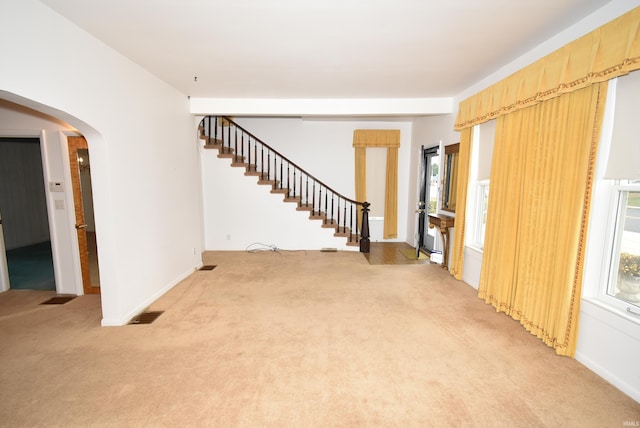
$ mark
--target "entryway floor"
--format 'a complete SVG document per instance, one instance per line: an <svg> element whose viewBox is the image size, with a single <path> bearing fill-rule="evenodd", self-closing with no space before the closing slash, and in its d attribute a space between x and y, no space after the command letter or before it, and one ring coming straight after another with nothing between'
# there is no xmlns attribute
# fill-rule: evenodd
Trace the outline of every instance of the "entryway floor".
<svg viewBox="0 0 640 428"><path fill-rule="evenodd" d="M411 254L415 254L415 248L406 243L400 242L372 242L370 245L370 252L363 254L371 265L389 265L412 264L430 264L430 258L421 259L409 258L401 251L411 250Z"/></svg>

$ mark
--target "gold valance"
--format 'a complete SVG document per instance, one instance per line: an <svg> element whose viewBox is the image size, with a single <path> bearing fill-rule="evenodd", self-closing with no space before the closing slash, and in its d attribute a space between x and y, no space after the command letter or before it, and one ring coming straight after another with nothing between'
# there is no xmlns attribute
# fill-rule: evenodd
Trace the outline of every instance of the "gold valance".
<svg viewBox="0 0 640 428"><path fill-rule="evenodd" d="M459 130L476 125L545 100L623 75L640 68L640 6L563 47L460 103L455 129Z"/></svg>
<svg viewBox="0 0 640 428"><path fill-rule="evenodd" d="M400 130L380 130L354 129L353 147L400 147Z"/></svg>

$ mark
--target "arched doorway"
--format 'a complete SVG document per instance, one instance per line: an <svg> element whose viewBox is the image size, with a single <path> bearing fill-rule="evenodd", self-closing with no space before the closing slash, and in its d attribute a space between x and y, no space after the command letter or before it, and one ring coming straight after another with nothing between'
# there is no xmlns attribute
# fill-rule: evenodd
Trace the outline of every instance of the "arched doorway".
<svg viewBox="0 0 640 428"><path fill-rule="evenodd" d="M55 276L56 292L60 294L76 294L95 293L99 288L83 289L80 255L81 249L78 243L75 222L73 182L68 152L68 139L81 136L75 128L64 121L65 114L6 92L0 92L0 136L24 136L39 138L42 151L42 160L40 165L45 192L46 208L50 233L52 254ZM10 286L5 267L0 259L0 291L6 291ZM89 177L89 186L84 185L85 202L93 199L90 183L90 173L87 167L82 174ZM91 259L94 263L94 277L97 272L97 243ZM95 228L92 221L92 235L95 236ZM59 113L56 117L51 115Z"/></svg>

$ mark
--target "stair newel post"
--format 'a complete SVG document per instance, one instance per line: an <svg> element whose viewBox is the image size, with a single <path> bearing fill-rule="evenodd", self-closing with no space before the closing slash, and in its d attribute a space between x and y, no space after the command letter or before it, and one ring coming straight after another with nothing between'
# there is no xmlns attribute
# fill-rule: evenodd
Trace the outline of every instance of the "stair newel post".
<svg viewBox="0 0 640 428"><path fill-rule="evenodd" d="M360 252L366 253L370 253L369 226L368 214L370 205L366 200L363 204L362 213L362 223L360 245Z"/></svg>

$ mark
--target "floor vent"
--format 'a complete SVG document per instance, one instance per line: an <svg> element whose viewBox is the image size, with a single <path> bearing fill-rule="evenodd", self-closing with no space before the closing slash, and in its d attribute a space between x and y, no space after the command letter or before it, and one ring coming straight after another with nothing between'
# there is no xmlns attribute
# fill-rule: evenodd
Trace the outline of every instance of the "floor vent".
<svg viewBox="0 0 640 428"><path fill-rule="evenodd" d="M43 305L59 305L64 304L76 298L78 296L55 296L41 303Z"/></svg>
<svg viewBox="0 0 640 428"><path fill-rule="evenodd" d="M198 270L205 271L210 271L216 268L217 265L204 265Z"/></svg>
<svg viewBox="0 0 640 428"><path fill-rule="evenodd" d="M143 324L150 324L156 320L164 311L151 311L149 312L144 312L134 317L129 323L134 325Z"/></svg>

